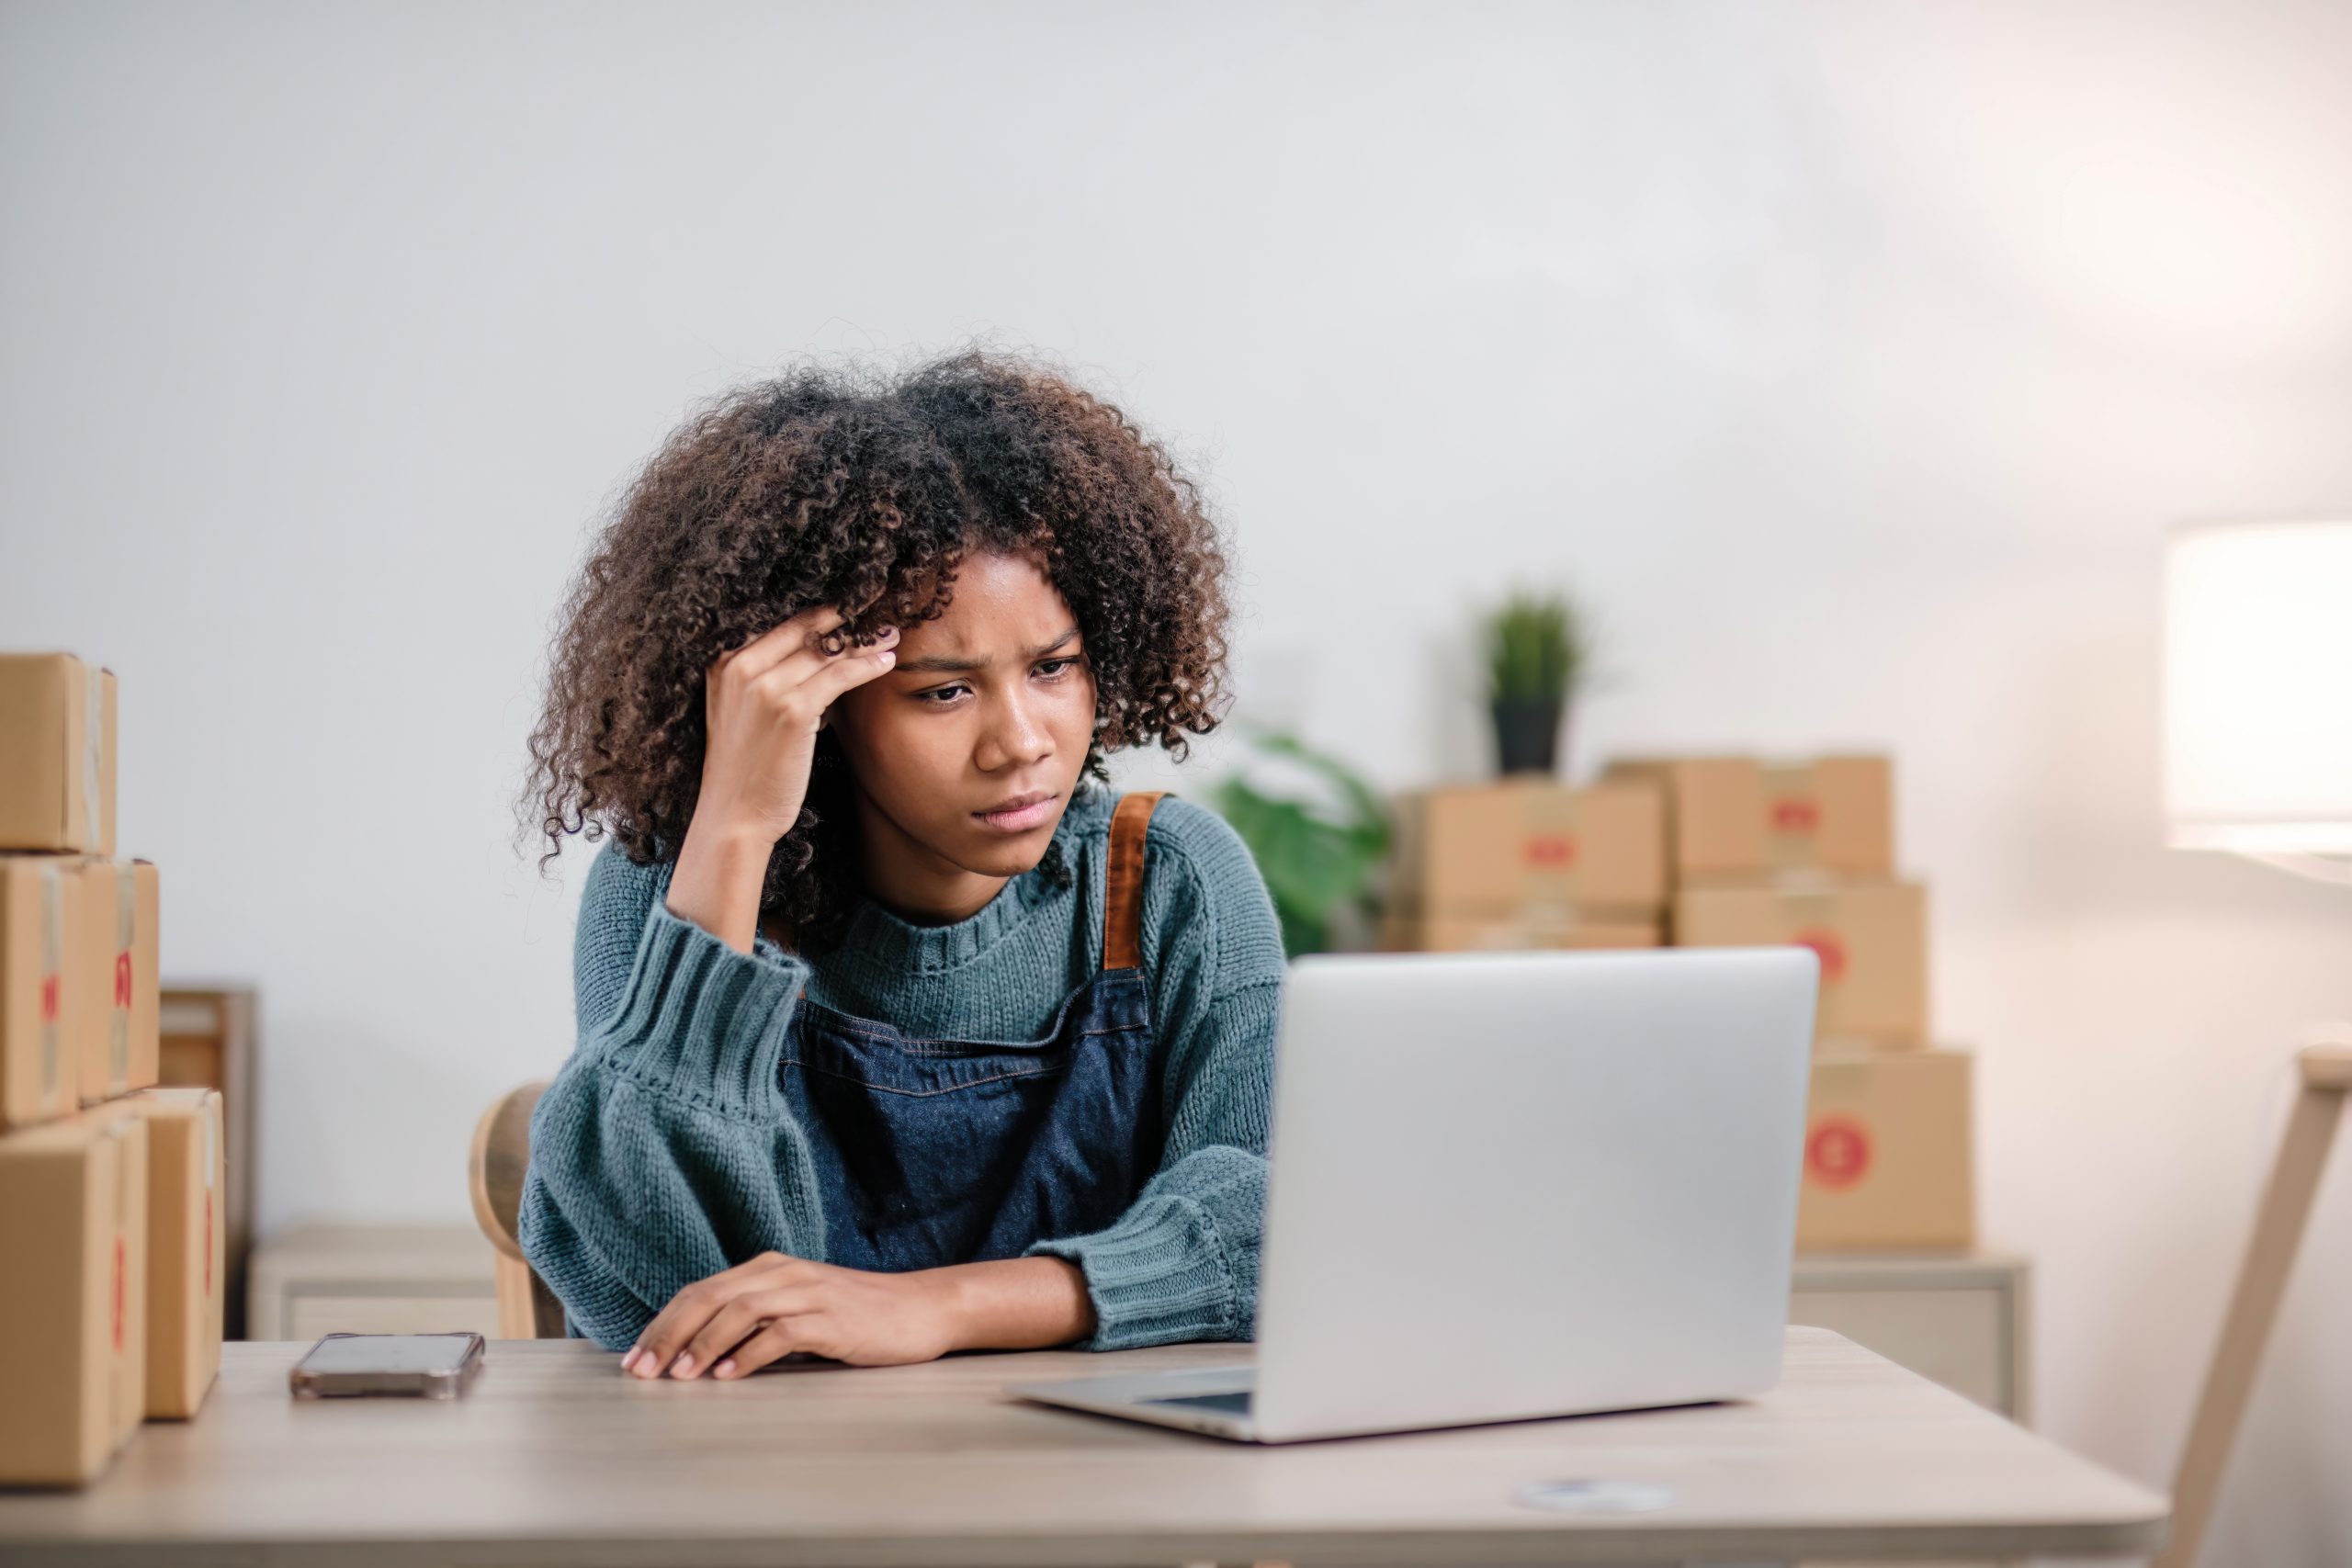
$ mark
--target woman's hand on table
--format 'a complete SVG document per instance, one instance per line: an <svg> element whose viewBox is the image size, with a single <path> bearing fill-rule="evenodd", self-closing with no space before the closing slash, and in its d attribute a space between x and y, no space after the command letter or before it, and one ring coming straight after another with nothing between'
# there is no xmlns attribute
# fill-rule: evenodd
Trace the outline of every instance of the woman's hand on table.
<svg viewBox="0 0 2352 1568"><path fill-rule="evenodd" d="M740 1377L798 1350L860 1366L926 1361L956 1349L1046 1349L1093 1333L1097 1321L1081 1269L1066 1259L1047 1256L990 1260L902 1272L869 1271L820 1263L770 1251L681 1290L646 1328L620 1363L623 1372L647 1378Z"/></svg>
<svg viewBox="0 0 2352 1568"><path fill-rule="evenodd" d="M621 1370L640 1377L694 1378L707 1371L721 1379L741 1376L791 1353L803 1350L854 1365L880 1365L926 1361L956 1348L957 1301L946 1269L888 1273L842 1268L770 1252L682 1289L641 1334Z"/></svg>

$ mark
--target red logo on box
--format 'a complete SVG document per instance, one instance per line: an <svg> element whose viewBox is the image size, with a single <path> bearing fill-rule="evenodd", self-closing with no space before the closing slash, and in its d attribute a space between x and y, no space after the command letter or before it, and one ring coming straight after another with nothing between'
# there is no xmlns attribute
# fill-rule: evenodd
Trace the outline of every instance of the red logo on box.
<svg viewBox="0 0 2352 1568"><path fill-rule="evenodd" d="M1577 845L1573 837L1564 834L1532 835L1524 843L1524 856L1530 864L1549 869L1565 869L1573 864L1577 857Z"/></svg>
<svg viewBox="0 0 2352 1568"><path fill-rule="evenodd" d="M1815 801L1800 797L1790 797L1774 801L1771 809L1771 826L1774 832L1785 834L1811 834L1818 829L1819 810Z"/></svg>
<svg viewBox="0 0 2352 1568"><path fill-rule="evenodd" d="M115 964L114 984L114 1006L126 1010L131 1006L133 961L130 952L119 953Z"/></svg>
<svg viewBox="0 0 2352 1568"><path fill-rule="evenodd" d="M1848 953L1843 941L1836 932L1823 930L1802 931L1793 940L1795 943L1812 949L1819 958L1823 983L1833 984L1841 979L1848 964Z"/></svg>
<svg viewBox="0 0 2352 1568"><path fill-rule="evenodd" d="M44 976L40 984L40 1005L41 1021L46 1024L57 1022L60 998L60 977L52 974Z"/></svg>
<svg viewBox="0 0 2352 1568"><path fill-rule="evenodd" d="M1805 1154L1806 1171L1812 1179L1827 1188L1841 1189L1852 1186L1869 1173L1873 1150L1869 1132L1861 1122L1847 1116L1831 1116L1815 1122L1808 1136Z"/></svg>

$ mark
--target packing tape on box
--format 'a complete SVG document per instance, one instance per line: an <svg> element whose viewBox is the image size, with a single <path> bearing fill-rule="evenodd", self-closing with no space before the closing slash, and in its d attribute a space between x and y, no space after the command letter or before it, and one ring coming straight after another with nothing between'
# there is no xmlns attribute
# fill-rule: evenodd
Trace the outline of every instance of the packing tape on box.
<svg viewBox="0 0 2352 1568"><path fill-rule="evenodd" d="M1793 882L1777 887L1787 919L1806 925L1826 924L1834 919L1838 909L1837 888L1827 885Z"/></svg>
<svg viewBox="0 0 2352 1568"><path fill-rule="evenodd" d="M1813 767L1784 767L1773 769L1765 779L1766 843L1771 870L1781 873L1800 872L1818 864L1819 852L1816 838L1820 818L1818 778Z"/></svg>
<svg viewBox="0 0 2352 1568"><path fill-rule="evenodd" d="M62 884L55 865L45 864L40 867L41 942L42 954L39 984L39 999L41 1070L41 1098L45 1107L58 1095L62 1056L61 1014L63 987L64 929Z"/></svg>
<svg viewBox="0 0 2352 1568"><path fill-rule="evenodd" d="M83 787L87 826L86 843L94 850L105 849L102 832L104 712L104 684L99 669L85 667L85 743L84 750Z"/></svg>
<svg viewBox="0 0 2352 1568"><path fill-rule="evenodd" d="M134 866L125 863L116 868L118 890L118 938L114 966L110 1034L110 1081L118 1092L127 1085L137 929L137 877Z"/></svg>
<svg viewBox="0 0 2352 1568"><path fill-rule="evenodd" d="M111 1263L111 1337L113 1352L119 1357L126 1348L128 1306L128 1234L130 1228L135 1197L124 1149L130 1136L129 1119L119 1119L107 1125L107 1135L119 1144L114 1155L122 1176L116 1183L117 1209Z"/></svg>
<svg viewBox="0 0 2352 1568"><path fill-rule="evenodd" d="M1838 899L1828 889L1800 887L1781 892L1782 906L1791 933L1788 940L1813 950L1820 963L1820 983L1825 992L1839 985L1849 966L1849 942L1836 923Z"/></svg>

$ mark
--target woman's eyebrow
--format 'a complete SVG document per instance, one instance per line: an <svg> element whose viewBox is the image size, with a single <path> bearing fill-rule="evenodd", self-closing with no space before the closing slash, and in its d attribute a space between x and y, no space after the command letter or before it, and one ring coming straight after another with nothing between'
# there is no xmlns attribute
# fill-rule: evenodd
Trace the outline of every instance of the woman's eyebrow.
<svg viewBox="0 0 2352 1568"><path fill-rule="evenodd" d="M935 655L899 661L894 668L900 671L943 672L969 672L986 669L991 661L985 658L968 659L944 655ZM1039 660L1063 647L1080 635L1079 628L1073 626L1050 641L1023 652L1023 662Z"/></svg>

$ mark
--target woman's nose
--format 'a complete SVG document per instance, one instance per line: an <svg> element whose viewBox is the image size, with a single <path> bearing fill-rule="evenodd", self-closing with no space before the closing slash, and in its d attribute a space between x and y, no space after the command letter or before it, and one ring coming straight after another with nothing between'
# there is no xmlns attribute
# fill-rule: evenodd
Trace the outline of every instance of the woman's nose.
<svg viewBox="0 0 2352 1568"><path fill-rule="evenodd" d="M1035 763L1051 752L1051 739L1046 729L1029 710L1028 705L1014 698L1000 704L983 738L982 765L991 769Z"/></svg>

